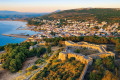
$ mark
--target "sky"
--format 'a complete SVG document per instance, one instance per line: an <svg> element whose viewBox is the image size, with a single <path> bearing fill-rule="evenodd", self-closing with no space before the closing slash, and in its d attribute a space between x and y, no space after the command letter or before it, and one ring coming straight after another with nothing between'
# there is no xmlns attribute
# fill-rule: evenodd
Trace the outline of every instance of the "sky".
<svg viewBox="0 0 120 80"><path fill-rule="evenodd" d="M58 10L58 9L63 10L71 9L82 8L90 8L88 7L97 8L120 8L120 0L0 0L0 10L8 10L12 11L27 12L34 12L39 13L48 12L52 12Z"/></svg>

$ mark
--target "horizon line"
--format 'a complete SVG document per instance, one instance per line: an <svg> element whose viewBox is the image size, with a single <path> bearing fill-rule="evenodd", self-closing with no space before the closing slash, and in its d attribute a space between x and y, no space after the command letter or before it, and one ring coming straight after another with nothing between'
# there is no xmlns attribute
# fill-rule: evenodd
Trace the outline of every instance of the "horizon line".
<svg viewBox="0 0 120 80"><path fill-rule="evenodd" d="M77 8L65 9L56 9L55 11L47 12L48 11L44 12L31 12L27 11L29 12L23 11L11 10L0 10L1 11L13 11L23 13L50 13L54 12L58 10L65 11L66 10L79 9L88 9L86 8L90 9L88 8L93 9L91 8L96 9L103 9L101 8L106 9L120 9L120 8L116 8L118 7L114 8L108 7L110 8L104 7L85 7L83 8Z"/></svg>

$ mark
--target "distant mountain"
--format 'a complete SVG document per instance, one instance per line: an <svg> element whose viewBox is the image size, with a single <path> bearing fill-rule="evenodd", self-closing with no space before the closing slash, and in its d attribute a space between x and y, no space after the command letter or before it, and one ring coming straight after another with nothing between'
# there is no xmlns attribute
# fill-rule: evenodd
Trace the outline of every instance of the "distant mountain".
<svg viewBox="0 0 120 80"><path fill-rule="evenodd" d="M54 12L60 12L62 10L57 10Z"/></svg>
<svg viewBox="0 0 120 80"><path fill-rule="evenodd" d="M0 14L20 14L20 12L12 11L2 10L1 12L0 10Z"/></svg>
<svg viewBox="0 0 120 80"><path fill-rule="evenodd" d="M50 13L34 13L24 12L10 11L5 10L1 10L0 13L0 19L8 19L8 18L13 20L18 19L25 19L35 17L42 16Z"/></svg>

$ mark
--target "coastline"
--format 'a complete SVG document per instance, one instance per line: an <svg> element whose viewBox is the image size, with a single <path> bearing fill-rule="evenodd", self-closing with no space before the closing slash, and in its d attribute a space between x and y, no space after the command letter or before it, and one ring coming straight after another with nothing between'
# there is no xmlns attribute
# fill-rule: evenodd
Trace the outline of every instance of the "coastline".
<svg viewBox="0 0 120 80"><path fill-rule="evenodd" d="M37 31L36 32L33 28L36 26L26 24L22 26L23 25L21 25L13 29L16 30L20 31L18 30L22 31L21 30L23 31L21 32L14 33L16 32L12 33L13 32L9 33L1 33L1 36L9 36L4 38L8 39L5 41L4 40L2 41L3 43L2 42L0 46L4 46L2 44L4 43L6 46L6 43L15 43L23 42L29 39L31 36L40 32L45 32L43 30ZM12 20L0 20L1 22L4 21L14 21ZM26 33L26 30L28 30L28 33ZM9 38L10 40L11 41L8 40ZM22 22L24 22L23 20ZM16 23L15 21L14 23ZM17 21L17 20L16 19L16 21ZM21 22L21 21L20 20L20 22ZM3 24L3 26L4 26L4 25ZM24 33L24 34L23 35L23 33ZM19 39L20 38L22 39ZM17 41L18 41L19 42L17 42Z"/></svg>
<svg viewBox="0 0 120 80"><path fill-rule="evenodd" d="M31 36L22 35L18 34L1 34L4 36L14 37L19 38L23 38L27 39Z"/></svg>

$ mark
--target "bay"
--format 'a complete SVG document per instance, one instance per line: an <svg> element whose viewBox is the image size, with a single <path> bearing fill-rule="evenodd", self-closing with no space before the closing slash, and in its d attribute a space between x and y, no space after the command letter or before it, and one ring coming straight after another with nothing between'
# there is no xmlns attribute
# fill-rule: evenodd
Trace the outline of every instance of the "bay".
<svg viewBox="0 0 120 80"><path fill-rule="evenodd" d="M0 46L8 45L6 44L9 43L20 43L26 40L27 39L21 38L17 38L6 36L1 35L4 34L24 34L22 33L27 34L31 35L36 34L40 32L37 32L29 30L17 30L17 28L23 26L28 26L26 25L27 23L28 22L16 21L0 21Z"/></svg>

